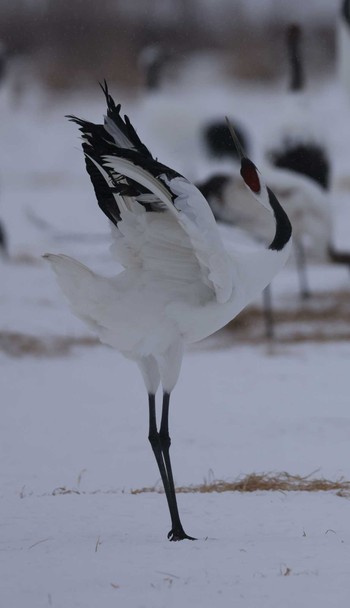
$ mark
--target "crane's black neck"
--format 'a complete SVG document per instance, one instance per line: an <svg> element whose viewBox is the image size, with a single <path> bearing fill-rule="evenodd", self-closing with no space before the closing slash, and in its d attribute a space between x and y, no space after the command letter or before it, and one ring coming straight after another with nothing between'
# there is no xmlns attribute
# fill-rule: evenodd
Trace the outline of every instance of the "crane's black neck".
<svg viewBox="0 0 350 608"><path fill-rule="evenodd" d="M344 0L342 7L341 13L343 18L346 22L349 27L350 27L350 0Z"/></svg>
<svg viewBox="0 0 350 608"><path fill-rule="evenodd" d="M279 251L283 250L285 246L289 241L291 237L292 233L292 229L290 221L287 215L278 200L274 193L267 187L268 196L270 205L273 211L276 223L276 229L273 241L271 243L268 248L275 251Z"/></svg>
<svg viewBox="0 0 350 608"><path fill-rule="evenodd" d="M294 92L301 91L304 87L305 82L301 54L301 28L296 24L291 24L287 30L287 48L290 67L290 78L289 89Z"/></svg>
<svg viewBox="0 0 350 608"><path fill-rule="evenodd" d="M350 267L350 252L348 251L340 251L335 249L331 243L328 247L328 255L332 262L346 265Z"/></svg>
<svg viewBox="0 0 350 608"><path fill-rule="evenodd" d="M161 79L163 64L162 60L154 61L147 66L145 72L145 79L146 89L150 91L155 91L161 89Z"/></svg>
<svg viewBox="0 0 350 608"><path fill-rule="evenodd" d="M287 140L280 149L269 154L273 164L277 167L298 173L306 176L315 182L325 190L330 189L331 171L331 166L326 151L318 143L308 142L295 142Z"/></svg>

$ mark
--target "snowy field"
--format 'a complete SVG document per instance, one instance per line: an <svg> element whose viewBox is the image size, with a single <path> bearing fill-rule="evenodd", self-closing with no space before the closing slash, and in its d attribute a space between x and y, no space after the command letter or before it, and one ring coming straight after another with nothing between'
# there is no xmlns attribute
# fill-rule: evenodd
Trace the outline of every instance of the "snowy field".
<svg viewBox="0 0 350 608"><path fill-rule="evenodd" d="M69 112L96 121L105 109L101 93L55 99L33 90L15 106L9 91L1 91L0 157L1 179L0 215L8 230L11 260L1 263L0 326L1 405L0 454L2 465L0 540L0 606L6 608L108 608L116 606L135 608L238 606L243 608L346 607L350 590L350 497L332 492L187 493L178 495L185 530L199 539L195 542L168 543L169 524L165 496L157 492L131 493L145 487L160 487L156 466L148 441L148 408L143 384L135 365L98 343L85 327L71 315L50 270L40 256L47 251L69 253L107 275L117 270L108 253L108 226L96 203L84 168L76 128L63 118ZM171 417L172 455L176 485L187 486L217 479L232 480L254 473L283 472L332 480L350 479L349 340L349 270L345 267L323 264L309 269L313 300L300 305L295 272L292 262L273 283L274 296L280 315L299 310L296 324L286 320L277 325L277 342L271 346L264 341L259 299L254 305L257 339L251 340L251 327L240 322L188 350L172 401ZM275 90L216 86L200 88L200 68L197 79L185 75L186 97L176 88L157 97L130 99L122 92L120 101L154 154L192 179L204 176L208 165L199 148L198 127L207 117L231 113L250 127L256 162L277 123L283 98L282 87ZM349 158L350 148L350 106L331 82L312 88L313 117L332 154L335 184L331 202L336 246L347 249L350 224Z"/></svg>

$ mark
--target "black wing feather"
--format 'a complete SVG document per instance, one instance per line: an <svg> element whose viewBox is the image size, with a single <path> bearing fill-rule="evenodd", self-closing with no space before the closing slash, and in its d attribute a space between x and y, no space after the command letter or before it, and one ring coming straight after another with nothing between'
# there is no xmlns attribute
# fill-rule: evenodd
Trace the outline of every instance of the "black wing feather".
<svg viewBox="0 0 350 608"><path fill-rule="evenodd" d="M109 92L107 83L105 79L104 84L100 83L100 86L105 96L107 105L107 116L114 122L117 127L130 141L136 150L142 154L153 159L152 155L148 149L142 142L138 136L128 117L124 114L124 122L120 114L121 104L116 105L112 97Z"/></svg>
<svg viewBox="0 0 350 608"><path fill-rule="evenodd" d="M112 193L111 189L102 175L92 160L85 154L85 160L86 168L91 180L99 207L105 214L112 223L116 226L121 219L120 210Z"/></svg>
<svg viewBox="0 0 350 608"><path fill-rule="evenodd" d="M92 183L99 207L116 227L121 218L121 213L113 193L122 196L132 197L149 212L161 212L166 210L166 206L149 190L132 179L116 172L106 162L106 156L119 157L132 161L136 166L141 167L157 179L160 175L164 175L169 179L180 176L177 172L155 160L138 137L127 116L124 122L120 115L120 104L116 105L108 90L106 81L101 87L106 97L107 105L107 115L131 142L136 149L123 148L118 146L114 138L106 129L104 125L89 122L69 114L67 118L78 125L83 137L83 149L85 156L86 168ZM102 166L109 179L108 183L96 165ZM169 193L173 199L173 192L168 188Z"/></svg>

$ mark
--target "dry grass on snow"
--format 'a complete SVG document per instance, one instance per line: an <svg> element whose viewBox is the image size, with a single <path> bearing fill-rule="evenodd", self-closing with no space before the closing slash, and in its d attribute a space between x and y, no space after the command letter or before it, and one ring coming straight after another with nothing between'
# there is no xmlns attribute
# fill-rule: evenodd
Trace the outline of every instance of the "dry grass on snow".
<svg viewBox="0 0 350 608"><path fill-rule="evenodd" d="M7 356L16 357L30 356L39 357L61 357L69 354L74 347L89 347L101 344L97 338L89 336L81 336L77 337L69 336L60 336L41 338L42 337L11 331L0 331L0 351L4 352Z"/></svg>
<svg viewBox="0 0 350 608"><path fill-rule="evenodd" d="M272 473L251 473L232 481L218 480L206 480L201 484L176 487L176 492L186 494L235 492L248 493L262 491L283 492L333 492L338 497L350 498L350 481L343 478L332 480L314 477L312 473L306 476L294 475L284 472L276 472ZM80 488L81 476L80 474L75 487L61 486L48 493L41 494L38 496L86 495L130 493L136 495L147 493L164 494L164 489L160 482L153 486L131 489L130 491L126 489L84 490ZM18 495L23 499L35 495L24 486Z"/></svg>
<svg viewBox="0 0 350 608"><path fill-rule="evenodd" d="M298 491L309 492L328 491L333 491L339 496L350 498L350 481L341 478L335 481L328 480L323 478L315 478L310 475L304 477L297 475L292 475L286 472L280 472L278 473L264 473L262 474L252 473L233 481L216 480L192 486L181 486L176 488L176 493L207 493L238 492L275 491L285 492ZM132 490L132 494L137 494L150 492L163 493L163 488L156 486Z"/></svg>
<svg viewBox="0 0 350 608"><path fill-rule="evenodd" d="M296 303L292 301L290 307L286 305L282 307L276 306L274 310L275 332L275 339L276 343L285 345L309 342L319 343L338 342L350 341L350 294L348 290L341 290L332 292L319 292L304 302ZM248 307L235 319L227 326L226 334L230 334L233 338L235 343L258 344L263 344L266 340L265 325L262 307L254 305Z"/></svg>

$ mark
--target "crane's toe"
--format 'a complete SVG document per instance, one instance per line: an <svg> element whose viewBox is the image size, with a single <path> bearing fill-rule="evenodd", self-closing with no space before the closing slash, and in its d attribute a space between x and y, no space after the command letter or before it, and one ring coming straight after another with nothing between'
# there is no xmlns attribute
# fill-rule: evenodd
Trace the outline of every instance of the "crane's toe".
<svg viewBox="0 0 350 608"><path fill-rule="evenodd" d="M171 541L178 541L186 539L191 540L197 540L197 539L186 534L182 528L177 528L179 529L174 529L170 530L167 536L170 542Z"/></svg>

